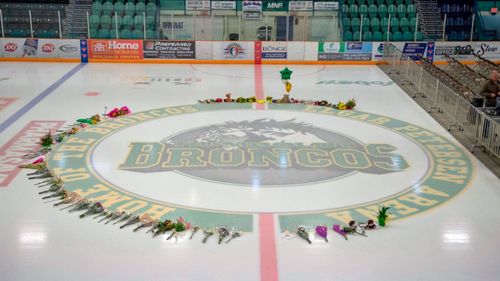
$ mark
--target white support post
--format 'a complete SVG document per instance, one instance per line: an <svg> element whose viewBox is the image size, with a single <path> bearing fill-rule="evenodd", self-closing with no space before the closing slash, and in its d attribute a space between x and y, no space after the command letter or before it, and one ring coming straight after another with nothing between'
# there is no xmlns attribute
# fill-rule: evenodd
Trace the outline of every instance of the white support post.
<svg viewBox="0 0 500 281"><path fill-rule="evenodd" d="M58 16L59 32L59 38L62 39L62 30L61 17L59 9L58 11Z"/></svg>
<svg viewBox="0 0 500 281"><path fill-rule="evenodd" d="M146 39L146 15L144 11L143 13L143 35L145 41Z"/></svg>
<svg viewBox="0 0 500 281"><path fill-rule="evenodd" d="M170 40L174 40L174 16L175 15L171 14L171 36Z"/></svg>
<svg viewBox="0 0 500 281"><path fill-rule="evenodd" d="M240 14L238 18L238 40L243 40L242 38L241 23L242 18L242 14Z"/></svg>
<svg viewBox="0 0 500 281"><path fill-rule="evenodd" d="M386 39L387 42L391 40L389 40L390 38L390 29L391 15L389 14L388 20L387 33L387 39L386 37L387 41Z"/></svg>
<svg viewBox="0 0 500 281"><path fill-rule="evenodd" d="M270 41L268 37L268 16L266 13L265 20L265 41Z"/></svg>
<svg viewBox="0 0 500 281"><path fill-rule="evenodd" d="M445 35L446 27L447 15L445 12L444 18L442 30L442 41L445 41Z"/></svg>
<svg viewBox="0 0 500 281"><path fill-rule="evenodd" d="M195 14L193 11L193 40L196 40L196 23L195 18L196 20Z"/></svg>
<svg viewBox="0 0 500 281"><path fill-rule="evenodd" d="M332 18L332 39L330 40L334 41L335 39L335 26L336 22L335 13L333 13Z"/></svg>
<svg viewBox="0 0 500 281"><path fill-rule="evenodd" d="M87 23L88 39L91 39L90 28L89 18L89 14L87 10L86 15Z"/></svg>
<svg viewBox="0 0 500 281"><path fill-rule="evenodd" d="M210 26L211 24L211 41L215 40L214 39L213 37L214 31L214 24L213 26L214 19L214 15L210 10L211 21Z"/></svg>
<svg viewBox="0 0 500 281"><path fill-rule="evenodd" d="M32 23L32 19L31 10L27 11L29 12L29 18L30 30L31 38L33 38L34 34Z"/></svg>
<svg viewBox="0 0 500 281"><path fill-rule="evenodd" d="M475 13L473 13L472 18L471 28L470 37L470 41L474 40L473 39L474 30L475 24Z"/></svg>
<svg viewBox="0 0 500 281"><path fill-rule="evenodd" d="M362 36L363 28L362 30L363 24L363 16L361 13L361 19L360 30L360 34L359 41L362 42Z"/></svg>
<svg viewBox="0 0 500 281"><path fill-rule="evenodd" d="M287 12L286 21L286 41L290 40L289 39L289 15Z"/></svg>
<svg viewBox="0 0 500 281"><path fill-rule="evenodd" d="M417 14L416 17L415 29L414 34L414 41L417 41L418 23L419 21L419 14Z"/></svg>
<svg viewBox="0 0 500 281"><path fill-rule="evenodd" d="M115 36L118 41L119 37L119 33L117 17L117 13L116 10L114 14L115 20L115 34L116 32Z"/></svg>
<svg viewBox="0 0 500 281"><path fill-rule="evenodd" d="M304 39L305 37L304 41L308 41L308 14L305 14L304 21L305 19L305 34Z"/></svg>
<svg viewBox="0 0 500 281"><path fill-rule="evenodd" d="M2 37L5 37L4 31L3 18L3 13L1 9L0 10L0 19L1 31Z"/></svg>

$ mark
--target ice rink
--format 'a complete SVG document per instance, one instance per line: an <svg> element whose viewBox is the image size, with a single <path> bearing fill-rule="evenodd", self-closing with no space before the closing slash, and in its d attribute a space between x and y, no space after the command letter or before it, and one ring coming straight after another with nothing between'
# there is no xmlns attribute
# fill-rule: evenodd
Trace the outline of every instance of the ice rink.
<svg viewBox="0 0 500 281"><path fill-rule="evenodd" d="M1 62L0 72L0 280L80 281L87 280L153 281L160 280L249 281L340 280L345 281L374 280L497 280L500 273L500 225L500 181L376 66L288 66L293 72L291 97L307 100L327 100L335 103L355 98L358 106L352 111L340 111L315 106L267 104L199 104L198 100L223 97L230 91L233 97L281 98L285 90L279 74L284 65L205 65L22 63ZM183 218L203 228L226 226L244 231L242 236L219 246L215 234L204 244L201 230L190 240L190 230L167 241L168 233L153 239L142 230L133 233L132 226L124 229L89 218L80 219L77 212L69 213L41 199L40 191L26 175L31 170L19 170L17 166L27 162L20 157L31 149L41 133L68 126L77 120L127 105L134 114L120 122L112 119L76 135L77 140L59 145L49 157L51 166L67 176L69 189L106 201L107 207L139 212L152 211L160 218ZM386 227L367 232L367 237L351 235L348 241L330 229L333 224L344 224L353 219L363 222L372 217L381 205L390 206L391 218ZM296 236L288 237L284 232L294 233L299 224L310 229L311 244ZM329 227L328 243L314 235L314 226L323 224ZM85 175L79 178L77 168Z"/></svg>

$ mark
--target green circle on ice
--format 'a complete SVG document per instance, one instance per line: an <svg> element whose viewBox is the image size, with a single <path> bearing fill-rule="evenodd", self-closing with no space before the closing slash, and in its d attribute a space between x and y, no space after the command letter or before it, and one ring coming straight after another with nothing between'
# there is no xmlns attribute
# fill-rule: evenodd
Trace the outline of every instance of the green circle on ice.
<svg viewBox="0 0 500 281"><path fill-rule="evenodd" d="M149 214L155 218L174 218L182 216L202 226L221 224L232 225L247 231L252 229L252 214L263 212L279 213L282 228L293 229L297 224L340 223L351 219L362 220L374 218L380 205L389 206L392 220L406 217L441 205L465 189L471 180L474 168L468 156L461 148L444 137L424 128L399 120L361 111L341 111L326 107L270 104L268 111L260 111L258 119L250 104L197 104L155 109L103 121L68 137L51 152L48 158L48 166L52 172L63 180L65 188L102 203L107 209Z"/></svg>

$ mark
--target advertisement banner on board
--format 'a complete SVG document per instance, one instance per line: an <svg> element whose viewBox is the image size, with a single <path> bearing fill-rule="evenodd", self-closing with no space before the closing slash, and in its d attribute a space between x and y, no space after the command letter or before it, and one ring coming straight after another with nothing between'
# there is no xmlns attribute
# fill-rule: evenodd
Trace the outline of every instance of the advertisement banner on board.
<svg viewBox="0 0 500 281"><path fill-rule="evenodd" d="M437 62L442 62L446 61L446 55L462 61L470 61L474 60L474 53L476 48L478 44L475 42L435 42L434 61Z"/></svg>
<svg viewBox="0 0 500 281"><path fill-rule="evenodd" d="M290 1L289 4L289 11L313 11L313 1Z"/></svg>
<svg viewBox="0 0 500 281"><path fill-rule="evenodd" d="M174 31L184 31L185 29L184 21L182 20L176 20L172 21L170 20L166 20L162 22L162 25L161 25L164 32L169 31L169 32Z"/></svg>
<svg viewBox="0 0 500 281"><path fill-rule="evenodd" d="M370 61L372 58L372 42L320 42L318 46L318 60L321 61Z"/></svg>
<svg viewBox="0 0 500 281"><path fill-rule="evenodd" d="M262 41L262 58L265 59L287 59L287 42L271 41Z"/></svg>
<svg viewBox="0 0 500 281"><path fill-rule="evenodd" d="M339 6L338 2L320 2L316 1L315 3L314 1L314 11L331 11L338 10L338 6Z"/></svg>
<svg viewBox="0 0 500 281"><path fill-rule="evenodd" d="M209 11L210 9L210 1L208 0L186 0L185 2L185 6L187 11Z"/></svg>
<svg viewBox="0 0 500 281"><path fill-rule="evenodd" d="M167 41L145 40L143 48L144 58L146 59L150 58L159 59L195 59L196 55L195 48L196 48L195 41Z"/></svg>
<svg viewBox="0 0 500 281"><path fill-rule="evenodd" d="M143 59L143 40L89 40L89 59L118 59L122 60L135 59Z"/></svg>
<svg viewBox="0 0 500 281"><path fill-rule="evenodd" d="M79 40L48 39L24 38L2 38L0 41L0 49L3 57L18 58L73 58L77 59L80 58L80 44Z"/></svg>
<svg viewBox="0 0 500 281"><path fill-rule="evenodd" d="M243 13L242 18L245 19L261 19L262 17L262 1L243 1L242 4L242 11Z"/></svg>
<svg viewBox="0 0 500 281"><path fill-rule="evenodd" d="M222 41L220 42L214 42L213 47L214 54L213 59L218 60L254 60L254 41Z"/></svg>
<svg viewBox="0 0 500 281"><path fill-rule="evenodd" d="M484 58L495 62L500 61L500 42L495 42L491 41L493 42L477 42L477 45L475 51L476 54Z"/></svg>
<svg viewBox="0 0 500 281"><path fill-rule="evenodd" d="M211 9L214 10L236 10L236 2L234 1L212 1L211 4Z"/></svg>

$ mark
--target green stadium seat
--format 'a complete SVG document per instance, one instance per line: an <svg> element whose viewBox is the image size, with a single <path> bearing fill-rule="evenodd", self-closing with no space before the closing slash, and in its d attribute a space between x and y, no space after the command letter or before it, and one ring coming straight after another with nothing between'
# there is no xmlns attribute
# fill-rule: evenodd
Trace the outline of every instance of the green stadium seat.
<svg viewBox="0 0 500 281"><path fill-rule="evenodd" d="M352 41L353 39L353 35L351 31L345 31L343 35L343 40L346 41Z"/></svg>
<svg viewBox="0 0 500 281"><path fill-rule="evenodd" d="M147 29L146 32L146 39L157 39L157 35L155 31L156 30L151 29Z"/></svg>
<svg viewBox="0 0 500 281"><path fill-rule="evenodd" d="M387 6L383 4L382 4L378 6L378 11L379 17L386 17L388 12L387 10Z"/></svg>
<svg viewBox="0 0 500 281"><path fill-rule="evenodd" d="M92 14L99 15L102 13L102 4L99 2L95 2L93 3L92 4Z"/></svg>
<svg viewBox="0 0 500 281"><path fill-rule="evenodd" d="M403 41L403 36L401 32L397 31L395 32L393 32L392 35L392 41Z"/></svg>
<svg viewBox="0 0 500 281"><path fill-rule="evenodd" d="M111 17L108 15L102 15L100 19L100 25L101 29L109 29L111 26Z"/></svg>
<svg viewBox="0 0 500 281"><path fill-rule="evenodd" d="M152 3L156 5L156 0L149 0L147 1L148 5L150 3Z"/></svg>
<svg viewBox="0 0 500 281"><path fill-rule="evenodd" d="M385 4L385 0L376 0L376 4L379 5Z"/></svg>
<svg viewBox="0 0 500 281"><path fill-rule="evenodd" d="M377 18L372 18L370 23L371 27L372 32L373 31L377 31L380 30L380 20Z"/></svg>
<svg viewBox="0 0 500 281"><path fill-rule="evenodd" d="M397 5L397 14L399 18L405 17L407 12L407 8L406 5L402 4L401 3L398 7Z"/></svg>
<svg viewBox="0 0 500 281"><path fill-rule="evenodd" d="M412 0L406 0L405 3L407 5L413 4L415 2Z"/></svg>
<svg viewBox="0 0 500 281"><path fill-rule="evenodd" d="M157 9L157 8L156 4L152 3L148 3L146 6L146 15L154 15L152 16L156 15Z"/></svg>
<svg viewBox="0 0 500 281"><path fill-rule="evenodd" d="M367 5L369 6L375 4L375 0L367 0Z"/></svg>
<svg viewBox="0 0 500 281"><path fill-rule="evenodd" d="M132 32L128 29L122 29L120 33L120 38L123 39L132 39Z"/></svg>
<svg viewBox="0 0 500 281"><path fill-rule="evenodd" d="M388 14L391 15L391 18L395 16L396 16L397 9L395 5L391 4L392 5L388 5L387 8Z"/></svg>
<svg viewBox="0 0 500 281"><path fill-rule="evenodd" d="M411 32L407 31L406 30L403 34L403 41L413 41L414 37L413 39L413 34Z"/></svg>
<svg viewBox="0 0 500 281"><path fill-rule="evenodd" d="M155 26L156 22L156 20L155 16L146 16L146 24L147 28L153 28Z"/></svg>
<svg viewBox="0 0 500 281"><path fill-rule="evenodd" d="M127 2L125 5L125 15L128 15L133 16L135 13L135 4L131 2Z"/></svg>
<svg viewBox="0 0 500 281"><path fill-rule="evenodd" d="M417 32L417 41L422 41L423 40L423 36L422 32L418 31Z"/></svg>
<svg viewBox="0 0 500 281"><path fill-rule="evenodd" d="M416 13L415 8L416 7L412 4L411 4L407 6L407 13L408 17L414 17Z"/></svg>
<svg viewBox="0 0 500 281"><path fill-rule="evenodd" d="M348 16L349 14L349 6L345 4L341 6L341 11L343 15Z"/></svg>
<svg viewBox="0 0 500 281"><path fill-rule="evenodd" d="M122 24L124 27L131 28L133 26L134 20L132 16L130 15L127 15L123 16L122 20Z"/></svg>
<svg viewBox="0 0 500 281"><path fill-rule="evenodd" d="M360 5L359 8L359 14L362 15L364 16L362 17L366 17L368 14L368 8L367 6L363 4L364 5ZM405 11L406 13L406 10Z"/></svg>
<svg viewBox="0 0 500 281"><path fill-rule="evenodd" d="M349 14L351 18L353 17L357 17L359 13L359 9L357 5L354 4L349 6Z"/></svg>
<svg viewBox="0 0 500 281"><path fill-rule="evenodd" d="M377 17L378 15L378 7L375 5L373 4L368 7L368 15L372 18Z"/></svg>
<svg viewBox="0 0 500 281"><path fill-rule="evenodd" d="M355 31L359 31L360 25L360 19L358 18L352 18L351 21L351 30Z"/></svg>
<svg viewBox="0 0 500 281"><path fill-rule="evenodd" d="M121 2L119 3L124 3L127 1L123 0L115 0L115 3Z"/></svg>
<svg viewBox="0 0 500 281"><path fill-rule="evenodd" d="M389 22L387 17L385 17L381 19L380 22L380 28L382 32L387 31L388 25Z"/></svg>
<svg viewBox="0 0 500 281"><path fill-rule="evenodd" d="M125 10L125 5L121 2L115 2L114 7L114 13L115 11L117 15L122 16L124 14Z"/></svg>
<svg viewBox="0 0 500 281"><path fill-rule="evenodd" d="M404 32L409 30L409 22L408 18L404 17L400 19L399 28L400 26L401 31L403 31Z"/></svg>
<svg viewBox="0 0 500 281"><path fill-rule="evenodd" d="M380 31L374 31L372 37L373 41L383 41L382 34Z"/></svg>
<svg viewBox="0 0 500 281"><path fill-rule="evenodd" d="M112 2L106 1L102 6L102 13L105 15L111 15L111 14L114 10L114 6Z"/></svg>
<svg viewBox="0 0 500 281"><path fill-rule="evenodd" d="M342 19L342 22L343 30L349 30L351 26L350 19L348 17L344 16Z"/></svg>
<svg viewBox="0 0 500 281"><path fill-rule="evenodd" d="M147 1L145 0L137 0L137 3L144 3Z"/></svg>
<svg viewBox="0 0 500 281"><path fill-rule="evenodd" d="M391 18L390 23L390 30L391 32L395 32L395 31L399 30L399 19L395 17L393 18Z"/></svg>
<svg viewBox="0 0 500 281"><path fill-rule="evenodd" d="M372 32L370 31L366 31L365 33L364 31L362 37L363 41L370 41L374 40L372 38Z"/></svg>
<svg viewBox="0 0 500 281"><path fill-rule="evenodd" d="M117 37L117 32L115 28L112 28L110 31L110 38L112 39L116 39ZM118 31L118 36L119 34L119 29ZM119 35L118 38L119 40Z"/></svg>
<svg viewBox="0 0 500 281"><path fill-rule="evenodd" d="M366 0L358 0L357 3L357 4L361 6L361 5L365 5L366 4Z"/></svg>
<svg viewBox="0 0 500 281"><path fill-rule="evenodd" d="M412 32L415 31L417 23L417 19L414 17L412 17L409 22L409 27Z"/></svg>
<svg viewBox="0 0 500 281"><path fill-rule="evenodd" d="M387 5L392 5L396 2L394 0L386 0Z"/></svg>
<svg viewBox="0 0 500 281"><path fill-rule="evenodd" d="M370 19L367 17L363 17L361 24L362 22L362 28L363 32L368 31L369 31L371 26Z"/></svg>
<svg viewBox="0 0 500 281"><path fill-rule="evenodd" d="M93 38L97 38L98 36L98 30L96 29L92 29L91 27L90 32L90 37Z"/></svg>
<svg viewBox="0 0 500 281"><path fill-rule="evenodd" d="M403 4L404 0L396 0L395 3L397 5Z"/></svg>
<svg viewBox="0 0 500 281"><path fill-rule="evenodd" d="M97 29L100 23L100 16L95 14L92 14L89 18L89 24L91 28Z"/></svg>
<svg viewBox="0 0 500 281"><path fill-rule="evenodd" d="M352 5L356 3L356 0L347 0L348 5Z"/></svg>
<svg viewBox="0 0 500 281"><path fill-rule="evenodd" d="M144 17L141 15L136 15L134 18L134 27L137 28L141 29L142 31L144 24Z"/></svg>
<svg viewBox="0 0 500 281"><path fill-rule="evenodd" d="M140 2L136 4L135 7L136 10L135 11L136 15L143 15L145 13L146 9L146 7L144 3Z"/></svg>
<svg viewBox="0 0 500 281"><path fill-rule="evenodd" d="M111 19L112 22L111 23L113 29L115 29L116 24L117 25L119 30L120 28L121 30L121 27L123 23L123 19L122 17L118 15L119 16L113 16Z"/></svg>
<svg viewBox="0 0 500 281"><path fill-rule="evenodd" d="M353 41L360 41L360 37L361 35L359 31L354 31L353 34Z"/></svg>
<svg viewBox="0 0 500 281"><path fill-rule="evenodd" d="M382 41L388 41L386 40L391 41L393 39L392 34L389 32L390 33L384 32L382 34Z"/></svg>
<svg viewBox="0 0 500 281"><path fill-rule="evenodd" d="M102 39L106 39L110 38L110 33L109 29L104 28L100 28L98 34L98 38Z"/></svg>
<svg viewBox="0 0 500 281"><path fill-rule="evenodd" d="M132 39L142 39L144 38L143 31L140 29L135 29L132 33Z"/></svg>

